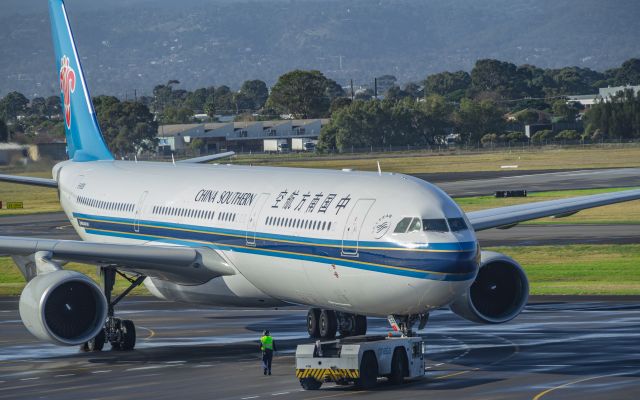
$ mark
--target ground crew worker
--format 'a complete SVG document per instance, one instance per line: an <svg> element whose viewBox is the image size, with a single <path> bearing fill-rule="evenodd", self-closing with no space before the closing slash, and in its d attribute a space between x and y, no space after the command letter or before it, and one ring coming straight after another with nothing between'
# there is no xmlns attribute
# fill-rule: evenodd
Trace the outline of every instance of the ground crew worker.
<svg viewBox="0 0 640 400"><path fill-rule="evenodd" d="M275 343L272 336L270 336L270 332L268 330L264 330L263 335L260 339L260 348L262 352L262 361L263 365L264 375L271 375L271 369L272 365L273 353L276 350Z"/></svg>

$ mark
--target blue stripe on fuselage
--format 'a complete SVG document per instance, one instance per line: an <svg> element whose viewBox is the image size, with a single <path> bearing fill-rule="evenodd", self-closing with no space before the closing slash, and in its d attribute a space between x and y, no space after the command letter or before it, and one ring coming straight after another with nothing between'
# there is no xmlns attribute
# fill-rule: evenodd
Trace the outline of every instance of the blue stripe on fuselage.
<svg viewBox="0 0 640 400"><path fill-rule="evenodd" d="M134 229L134 221L130 219L109 217L74 213L81 227L86 229L87 233L121 237L143 240L151 240L175 243L192 246L197 245L209 246L222 250L231 250L247 253L328 263L375 271L436 280L468 280L474 278L477 268L475 260L476 246L475 242L452 243L437 243L415 248L404 248L394 243L378 242L358 242L358 257L342 257L342 241L299 237L256 232L255 246L248 246L246 242L246 231L242 231L145 220L139 221L138 233Z"/></svg>

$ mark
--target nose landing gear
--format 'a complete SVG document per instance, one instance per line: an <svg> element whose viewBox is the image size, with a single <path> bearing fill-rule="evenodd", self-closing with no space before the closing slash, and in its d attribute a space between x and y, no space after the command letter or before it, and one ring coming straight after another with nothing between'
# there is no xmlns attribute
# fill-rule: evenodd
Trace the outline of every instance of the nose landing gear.
<svg viewBox="0 0 640 400"><path fill-rule="evenodd" d="M311 338L334 339L339 331L341 337L361 335L365 335L367 330L367 323L366 316L348 313L338 312L332 310L312 308L308 311L307 318L307 330Z"/></svg>
<svg viewBox="0 0 640 400"><path fill-rule="evenodd" d="M426 326L429 317L429 313L422 313L424 314L404 315L389 315L387 318L390 324L393 331L401 333L403 337L411 337L415 335L412 329L415 323L418 322L418 330L422 330Z"/></svg>

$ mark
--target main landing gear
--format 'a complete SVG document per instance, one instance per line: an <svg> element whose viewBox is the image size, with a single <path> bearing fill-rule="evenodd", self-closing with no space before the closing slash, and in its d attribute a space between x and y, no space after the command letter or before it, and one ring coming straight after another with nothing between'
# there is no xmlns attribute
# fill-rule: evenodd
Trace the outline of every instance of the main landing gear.
<svg viewBox="0 0 640 400"><path fill-rule="evenodd" d="M307 330L311 338L334 339L338 333L343 337L352 336L365 335L367 330L367 323L366 316L340 312L324 309L313 308L308 311L307 318Z"/></svg>
<svg viewBox="0 0 640 400"><path fill-rule="evenodd" d="M96 337L85 343L81 346L81 350L86 351L101 351L106 343L109 342L113 350L130 351L135 347L136 337L135 324L130 320L124 320L114 317L114 307L127 295L136 287L143 283L146 276L141 275L135 278L130 277L110 266L111 267L102 267L100 271L103 285L103 289L108 305L107 319L104 327ZM114 287L116 274L120 275L130 283L129 287L113 300L111 299L113 287Z"/></svg>

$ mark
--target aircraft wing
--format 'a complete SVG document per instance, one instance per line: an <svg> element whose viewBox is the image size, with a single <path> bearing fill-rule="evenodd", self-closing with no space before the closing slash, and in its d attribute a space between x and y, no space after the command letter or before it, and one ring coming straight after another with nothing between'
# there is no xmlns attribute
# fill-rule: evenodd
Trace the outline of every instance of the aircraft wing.
<svg viewBox="0 0 640 400"><path fill-rule="evenodd" d="M49 252L48 258L56 262L78 262L99 265L114 265L126 271L187 285L199 284L204 283L216 277L235 274L235 270L215 250L203 247L198 248L175 246L112 244L67 240L60 240L14 237L0 237L0 254L8 254L12 256L28 281L35 276L35 252Z"/></svg>
<svg viewBox="0 0 640 400"><path fill-rule="evenodd" d="M192 158L177 161L175 162L186 163L204 163L223 158L229 157L235 154L236 153L232 151L228 151L230 152L227 152L215 154Z"/></svg>
<svg viewBox="0 0 640 400"><path fill-rule="evenodd" d="M33 177L16 176L10 175L0 174L0 181L37 186L56 188L58 187L58 183L53 179Z"/></svg>
<svg viewBox="0 0 640 400"><path fill-rule="evenodd" d="M484 230L499 227L507 227L525 221L551 216L561 217L573 214L581 210L617 203L640 199L640 189L617 192L538 202L519 205L502 207L466 213L475 231Z"/></svg>

